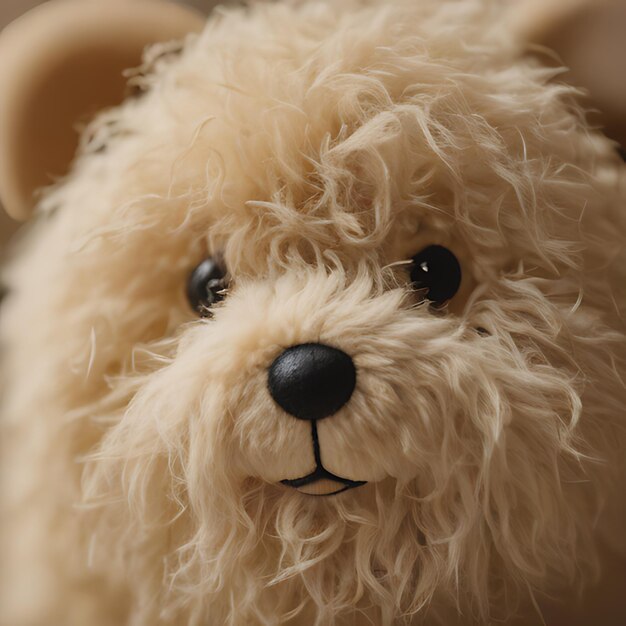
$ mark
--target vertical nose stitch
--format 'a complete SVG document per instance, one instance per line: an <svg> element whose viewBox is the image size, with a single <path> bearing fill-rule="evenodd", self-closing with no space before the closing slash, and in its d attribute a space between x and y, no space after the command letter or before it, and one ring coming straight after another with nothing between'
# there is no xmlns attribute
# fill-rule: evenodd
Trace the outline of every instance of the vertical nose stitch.
<svg viewBox="0 0 626 626"><path fill-rule="evenodd" d="M350 400L356 385L356 369L352 358L342 350L319 343L311 343L292 346L279 355L269 368L268 385L271 396L280 407L295 418L312 421L328 417L336 413Z"/></svg>

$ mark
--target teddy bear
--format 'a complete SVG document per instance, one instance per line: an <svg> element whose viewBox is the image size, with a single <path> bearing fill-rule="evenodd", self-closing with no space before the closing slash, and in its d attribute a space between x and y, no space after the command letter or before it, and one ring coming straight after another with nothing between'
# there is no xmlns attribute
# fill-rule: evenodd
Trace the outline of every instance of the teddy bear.
<svg viewBox="0 0 626 626"><path fill-rule="evenodd" d="M341 0L259 2L217 11L208 19L162 0L56 0L7 29L0 40L0 193L8 212L29 222L4 272L7 294L2 306L3 382L0 493L0 623L5 626L315 626L623 624L626 550L624 527L626 360L626 173L613 143L587 123L575 89L553 79L557 71L526 55L508 5L488 0Z"/></svg>

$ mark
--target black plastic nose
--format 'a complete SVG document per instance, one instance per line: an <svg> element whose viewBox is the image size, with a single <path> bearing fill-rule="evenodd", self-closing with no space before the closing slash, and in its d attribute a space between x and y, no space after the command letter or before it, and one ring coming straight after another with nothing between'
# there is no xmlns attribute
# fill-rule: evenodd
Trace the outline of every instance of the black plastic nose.
<svg viewBox="0 0 626 626"><path fill-rule="evenodd" d="M333 415L346 404L352 395L356 384L356 369L350 356L338 349L318 343L298 345L288 348L270 365L268 383L270 392L275 401L288 413L299 419L314 421Z"/></svg>

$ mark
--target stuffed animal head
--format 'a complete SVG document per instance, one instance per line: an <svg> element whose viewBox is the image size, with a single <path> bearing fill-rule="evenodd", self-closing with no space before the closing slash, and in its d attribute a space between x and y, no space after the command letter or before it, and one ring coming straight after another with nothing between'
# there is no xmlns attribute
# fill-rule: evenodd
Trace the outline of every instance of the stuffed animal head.
<svg viewBox="0 0 626 626"><path fill-rule="evenodd" d="M3 328L14 353L12 404L19 413L35 403L69 475L66 497L84 506L71 514L91 538L92 566L106 577L132 580L138 623L197 623L208 614L214 624L283 623L294 615L319 625L373 606L384 625L403 615L457 605L484 618L516 590L547 588L593 560L591 529L608 480L602 472L615 451L612 433L624 402L623 261L624 171L612 145L586 126L572 89L551 81L554 73L522 55L493 2L423 0L416 2L290 2L220 12L180 46L153 47L131 79L137 93L88 124L70 173L41 195L34 227L7 276L14 294L6 304Z"/></svg>

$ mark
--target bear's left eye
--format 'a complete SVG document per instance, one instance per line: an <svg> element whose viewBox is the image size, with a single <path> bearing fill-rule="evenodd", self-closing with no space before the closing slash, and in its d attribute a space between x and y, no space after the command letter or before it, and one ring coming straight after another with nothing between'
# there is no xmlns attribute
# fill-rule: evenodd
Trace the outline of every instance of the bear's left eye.
<svg viewBox="0 0 626 626"><path fill-rule="evenodd" d="M211 317L210 309L212 305L224 299L224 293L228 285L227 272L222 264L217 261L213 258L207 258L193 271L188 281L187 288L187 297L192 308L202 317Z"/></svg>
<svg viewBox="0 0 626 626"><path fill-rule="evenodd" d="M425 291L425 298L436 306L443 306L447 301L451 300L460 288L462 275L460 263L451 251L441 245L431 245L414 256L411 268L411 279L414 289Z"/></svg>

